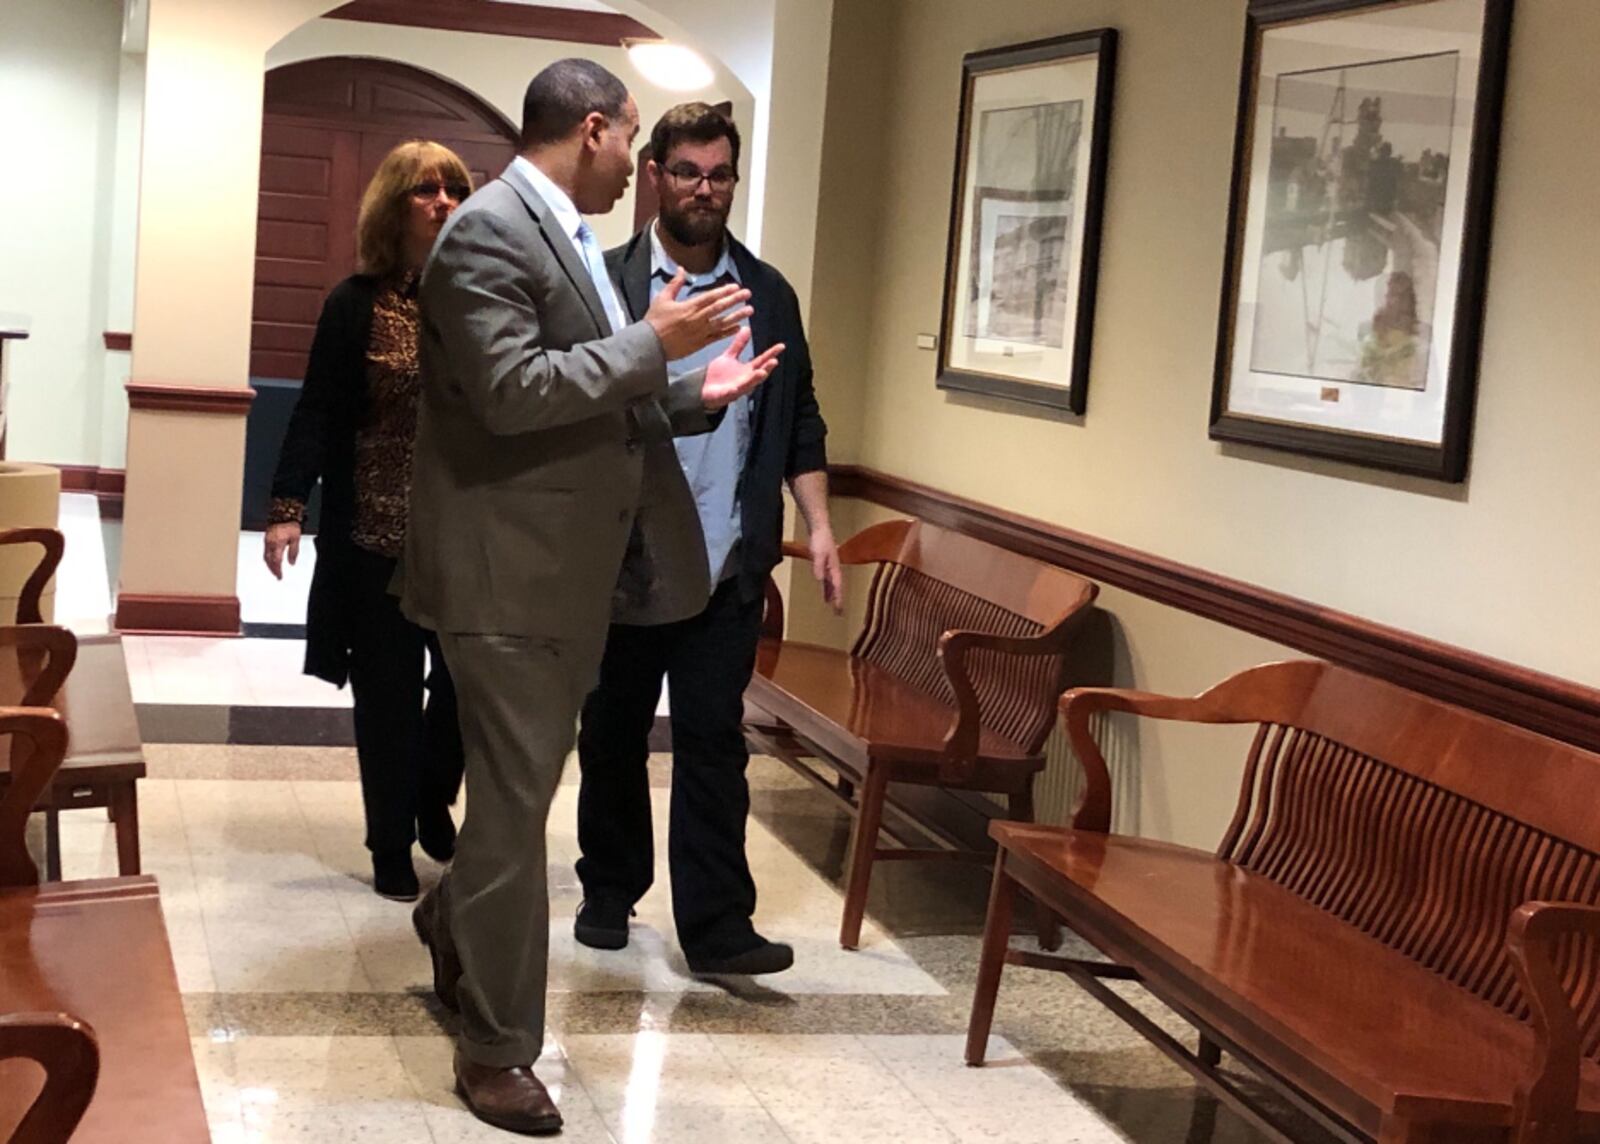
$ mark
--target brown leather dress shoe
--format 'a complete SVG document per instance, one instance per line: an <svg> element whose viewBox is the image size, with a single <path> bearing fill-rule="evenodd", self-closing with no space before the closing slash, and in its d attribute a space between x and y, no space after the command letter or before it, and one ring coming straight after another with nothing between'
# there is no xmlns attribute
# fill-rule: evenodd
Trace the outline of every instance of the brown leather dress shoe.
<svg viewBox="0 0 1600 1144"><path fill-rule="evenodd" d="M462 968L449 934L448 927L438 915L439 894L435 891L430 893L414 908L412 916L413 926L419 940L429 951L432 963L434 993L443 1006L451 1012L459 1012L457 986L462 973Z"/></svg>
<svg viewBox="0 0 1600 1144"><path fill-rule="evenodd" d="M535 1075L530 1065L501 1069L475 1064L457 1050L455 1057L456 1092L474 1115L486 1123L506 1131L527 1135L544 1135L558 1133L562 1127L562 1116L544 1085Z"/></svg>

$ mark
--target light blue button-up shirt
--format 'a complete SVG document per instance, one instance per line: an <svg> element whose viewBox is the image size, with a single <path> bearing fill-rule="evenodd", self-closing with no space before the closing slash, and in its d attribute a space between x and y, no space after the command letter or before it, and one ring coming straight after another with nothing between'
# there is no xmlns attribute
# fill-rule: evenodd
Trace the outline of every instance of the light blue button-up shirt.
<svg viewBox="0 0 1600 1144"><path fill-rule="evenodd" d="M752 394L746 394L730 405L718 427L711 433L674 438L678 459L693 494L705 541L713 585L738 572L730 560L742 533L739 490L752 435ZM726 242L719 262L706 274L688 273L679 298L693 296L718 284L741 281ZM653 221L649 228L652 255L651 300L656 296L681 269L662 246ZM668 363L669 382L706 365L728 348L730 338L703 349L686 358ZM753 346L747 344L740 358L747 361L753 357Z"/></svg>

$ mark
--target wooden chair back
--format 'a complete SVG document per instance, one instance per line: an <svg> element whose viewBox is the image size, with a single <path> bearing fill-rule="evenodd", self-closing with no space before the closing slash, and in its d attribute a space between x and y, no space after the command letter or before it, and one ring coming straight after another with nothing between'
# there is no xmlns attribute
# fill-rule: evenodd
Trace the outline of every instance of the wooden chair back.
<svg viewBox="0 0 1600 1144"><path fill-rule="evenodd" d="M1067 728L1091 785L1074 825L1101 830L1109 817L1108 775L1087 728L1088 715L1099 708L1194 722L1258 724L1245 764L1239 802L1217 854L1286 888L1511 1015L1527 1020L1530 1011L1505 944L1512 913L1529 900L1600 904L1600 756L1335 666L1316 662L1289 662L1248 669L1191 700L1107 693L1071 692L1061 700ZM1600 940L1573 934L1556 958L1580 1019L1583 1055L1600 1061Z"/></svg>
<svg viewBox="0 0 1600 1144"><path fill-rule="evenodd" d="M0 888L33 885L39 882L38 870L27 850L25 839L26 824L32 809L65 757L68 739L66 722L56 710L45 708L0 708L0 736L13 736L10 756L10 780L0 791Z"/></svg>
<svg viewBox="0 0 1600 1144"><path fill-rule="evenodd" d="M983 633L1000 639L980 642L965 653L963 667L976 695L981 725L1031 754L1039 751L1053 724L1056 700L1064 684L1069 626L1094 598L1098 588L1089 581L1051 565L924 522L900 519L867 528L839 548L842 564L877 564L868 593L866 620L851 653L956 706L958 701L943 662L943 638L951 631ZM1025 655L1021 646L1000 646L1006 642L1030 641Z"/></svg>
<svg viewBox="0 0 1600 1144"><path fill-rule="evenodd" d="M44 591L55 574L64 554L64 535L57 530L48 528L15 528L0 530L0 545L39 544L43 550L40 560L25 582L18 599L16 622L20 624L35 624L43 622L42 601Z"/></svg>
<svg viewBox="0 0 1600 1144"><path fill-rule="evenodd" d="M67 1144L91 1102L98 1080L100 1057L95 1033L86 1023L61 1013L0 1014L0 1060L18 1058L33 1060L45 1070L45 1084L11 1136L10 1144Z"/></svg>

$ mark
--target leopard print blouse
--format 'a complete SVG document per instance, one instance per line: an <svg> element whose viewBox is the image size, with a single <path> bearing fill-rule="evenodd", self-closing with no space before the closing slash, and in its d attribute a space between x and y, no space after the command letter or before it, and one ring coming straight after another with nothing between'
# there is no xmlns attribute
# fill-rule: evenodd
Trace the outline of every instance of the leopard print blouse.
<svg viewBox="0 0 1600 1144"><path fill-rule="evenodd" d="M351 540L364 549L389 557L399 557L404 543L419 398L417 274L413 270L381 287L374 301L366 359L366 412L355 438L355 509ZM305 503L280 497L272 505L269 522L303 521Z"/></svg>

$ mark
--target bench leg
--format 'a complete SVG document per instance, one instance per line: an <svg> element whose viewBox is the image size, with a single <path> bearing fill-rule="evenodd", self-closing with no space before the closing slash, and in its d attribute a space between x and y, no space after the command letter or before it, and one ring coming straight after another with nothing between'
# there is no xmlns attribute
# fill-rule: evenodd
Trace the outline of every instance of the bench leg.
<svg viewBox="0 0 1600 1144"><path fill-rule="evenodd" d="M1008 948L1016 888L1016 883L1005 870L1005 852L997 854L994 874L983 934L980 962L969 1023L964 1059L970 1067L983 1064L997 1000L998 990Z"/></svg>
<svg viewBox="0 0 1600 1144"><path fill-rule="evenodd" d="M1061 933L1059 920L1051 909L1041 901L1034 897L1035 924L1040 947L1047 951L1057 951L1061 944ZM1008 796L1008 807L1012 820L1031 823L1035 820L1032 792L1032 782L1030 778L1028 786L1020 791L1011 792Z"/></svg>
<svg viewBox="0 0 1600 1144"><path fill-rule="evenodd" d="M132 781L117 785L111 792L111 805L116 836L119 874L123 876L138 875L141 871L141 861L136 789Z"/></svg>
<svg viewBox="0 0 1600 1144"><path fill-rule="evenodd" d="M887 772L882 766L868 765L854 829L840 938L841 947L850 950L858 949L873 864L881 825L887 785Z"/></svg>
<svg viewBox="0 0 1600 1144"><path fill-rule="evenodd" d="M1197 1057L1200 1062L1208 1067L1215 1068L1220 1064L1222 1053L1221 1047L1203 1034L1200 1034Z"/></svg>
<svg viewBox="0 0 1600 1144"><path fill-rule="evenodd" d="M62 879L60 825L59 810L50 808L45 811L46 820L45 881L59 883Z"/></svg>

